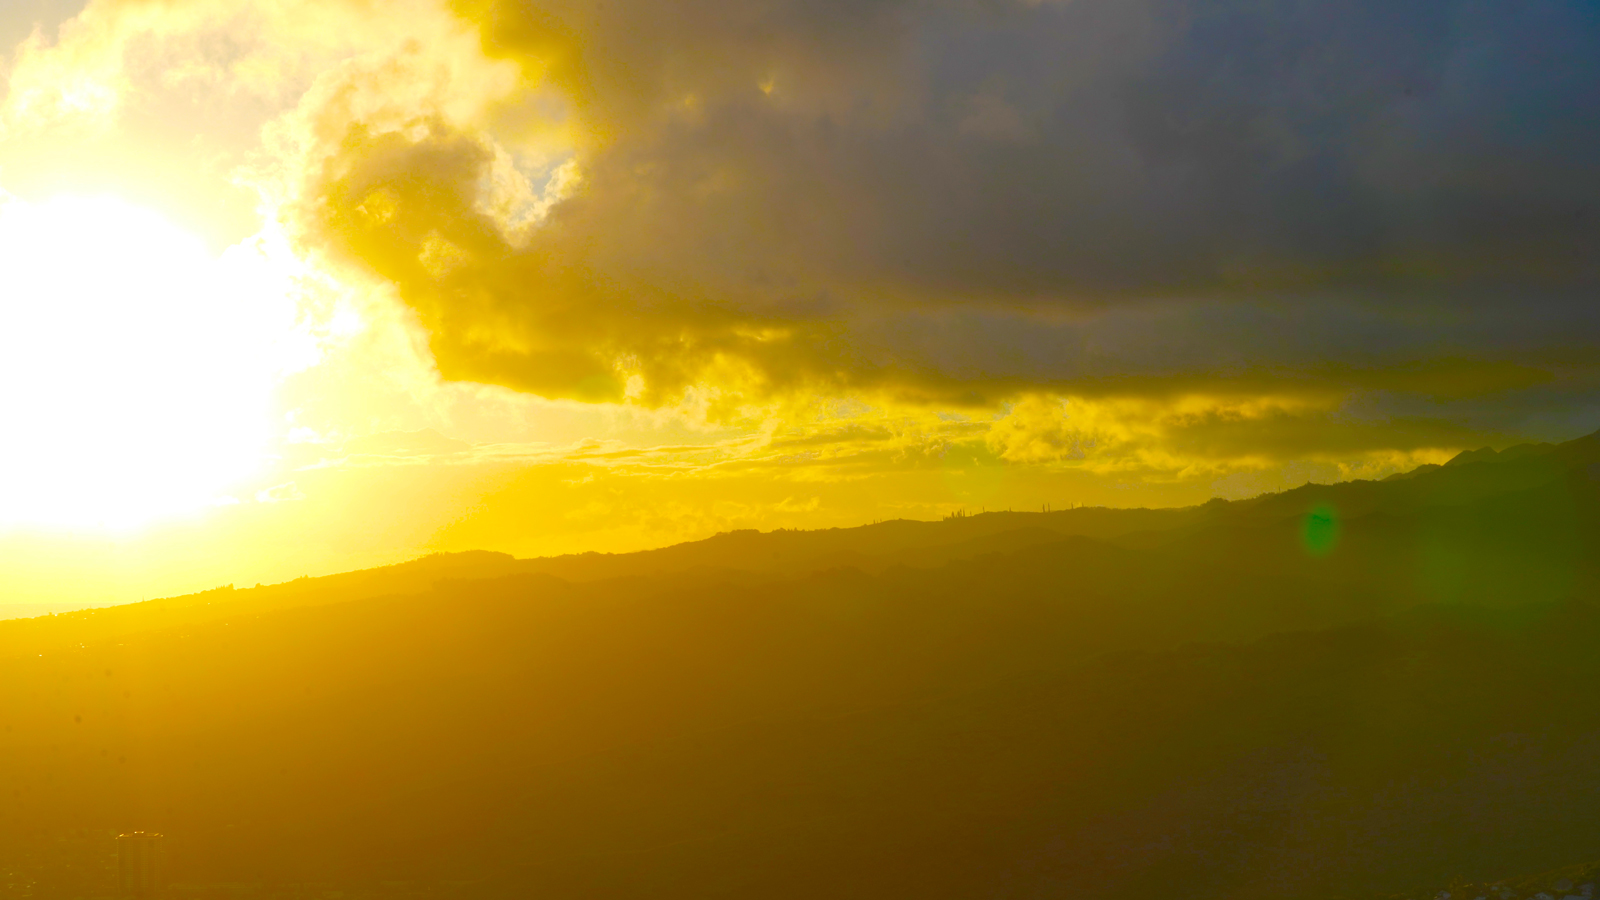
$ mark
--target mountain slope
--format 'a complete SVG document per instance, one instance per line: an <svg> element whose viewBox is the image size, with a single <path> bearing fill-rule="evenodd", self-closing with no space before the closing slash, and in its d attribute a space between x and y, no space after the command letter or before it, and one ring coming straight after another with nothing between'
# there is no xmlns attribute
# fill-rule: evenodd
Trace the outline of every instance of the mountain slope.
<svg viewBox="0 0 1600 900"><path fill-rule="evenodd" d="M423 896L680 897L1369 897L1591 859L1600 845L1600 653L1595 442L1466 459L1398 481L1326 486L1166 513L1102 510L987 516L829 532L732 535L645 556L521 561L493 553L433 558L388 569L0 625L0 861L33 896L88 896L106 889L91 835L140 828L169 834L174 876L185 883L272 883L284 897L408 882ZM57 859L77 839L87 850L71 865Z"/></svg>

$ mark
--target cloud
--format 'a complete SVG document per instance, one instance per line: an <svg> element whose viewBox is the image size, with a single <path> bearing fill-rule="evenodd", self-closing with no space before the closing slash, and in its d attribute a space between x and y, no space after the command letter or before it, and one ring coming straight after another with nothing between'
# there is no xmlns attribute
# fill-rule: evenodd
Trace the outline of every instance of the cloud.
<svg viewBox="0 0 1600 900"><path fill-rule="evenodd" d="M1177 0L766 2L490 0L385 5L277 0L140 3L99 0L53 45L33 41L13 68L8 122L71 118L48 88L70 71L114 93L96 114L134 116L163 89L247 96L267 110L261 145L238 175L258 189L305 255L390 288L416 319L442 376L559 399L674 410L710 422L793 423L840 396L912 417L931 409L1007 410L978 442L1003 460L1168 469L1206 461L1407 454L1559 427L1595 408L1600 134L1599 20L1577 0L1533 6L1406 2L1377 6Z"/></svg>
<svg viewBox="0 0 1600 900"><path fill-rule="evenodd" d="M1320 462L1349 476L1360 471L1388 474L1428 462L1441 463L1471 441L1508 441L1509 437L1427 417L1390 417L1376 421L1350 417L1342 400L1289 395L1253 394L1233 396L1190 395L1164 400L1129 398L1103 399L1046 395L1026 395L993 423L984 441L999 458L1013 462L1066 464L1097 472L1136 474L1147 478L1178 479L1277 469L1292 462Z"/></svg>
<svg viewBox="0 0 1600 900"><path fill-rule="evenodd" d="M432 428L409 432L388 432L370 435L346 441L341 449L345 455L357 457L373 457L392 460L427 460L461 454L471 450L472 444L447 437Z"/></svg>
<svg viewBox="0 0 1600 900"><path fill-rule="evenodd" d="M294 214L306 239L391 281L427 327L442 373L550 396L659 405L677 403L691 390L714 394L722 411L785 393L884 392L910 401L986 403L1035 388L1070 389L1129 374L1189 389L1196 379L1248 378L1264 370L1341 389L1425 364L1445 345L1484 393L1520 386L1549 350L1591 345L1597 327L1584 299L1595 284L1600 128L1588 105L1600 84L1600 69L1584 51L1600 28L1578 3L1529 8L1403 3L1388 9L1165 0L1060 4L762 3L737 11L711 2L575 4L461 3L456 10L479 29L487 54L517 64L524 81L498 108L545 104L553 111L541 131L516 116L446 115L440 106L405 104L410 116L365 114L343 98L388 90L395 80L359 71L302 111L317 127ZM1171 360L1152 359L1142 327L1175 350ZM512 193L538 215L511 218ZM1561 61L1559 67L1530 50L1534 37Z"/></svg>
<svg viewBox="0 0 1600 900"><path fill-rule="evenodd" d="M295 482L289 482L258 491L256 495L256 503L276 503L300 501L306 499L306 495L302 492Z"/></svg>

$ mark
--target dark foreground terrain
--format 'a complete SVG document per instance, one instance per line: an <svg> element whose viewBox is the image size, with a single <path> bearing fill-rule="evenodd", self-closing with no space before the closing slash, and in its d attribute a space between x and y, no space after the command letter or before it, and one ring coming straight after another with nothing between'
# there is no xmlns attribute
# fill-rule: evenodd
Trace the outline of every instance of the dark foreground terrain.
<svg viewBox="0 0 1600 900"><path fill-rule="evenodd" d="M1517 877L1600 856L1600 436L1566 444L1483 451L1394 480L1325 486L1184 510L1011 513L823 532L736 533L650 553L521 561L489 553L434 557L387 569L0 624L0 897L92 897L113 892L112 833L142 828L167 834L175 896L682 898L1233 898L1433 896L1446 885L1498 885L1491 897L1534 895Z"/></svg>

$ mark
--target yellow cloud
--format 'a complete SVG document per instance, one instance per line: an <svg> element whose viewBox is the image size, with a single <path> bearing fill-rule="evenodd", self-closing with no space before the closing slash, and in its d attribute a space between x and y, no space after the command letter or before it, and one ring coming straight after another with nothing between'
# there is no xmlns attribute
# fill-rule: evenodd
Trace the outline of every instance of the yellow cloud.
<svg viewBox="0 0 1600 900"><path fill-rule="evenodd" d="M1183 395L1172 398L1092 398L1052 395L1026 395L994 422L986 438L989 448L1004 460L1020 463L1061 463L1104 474L1123 472L1159 479L1188 478L1246 470L1269 470L1298 460L1332 464L1346 477L1366 477L1407 470L1425 462L1440 462L1483 437L1466 428L1432 420L1365 422L1340 415L1348 398L1325 395L1291 395L1242 397Z"/></svg>
<svg viewBox="0 0 1600 900"><path fill-rule="evenodd" d="M708 421L738 421L795 396L862 396L979 409L1034 391L1100 395L1105 378L1142 379L1155 395L1210 392L1214 359L1167 363L1140 334L1141 324L1215 344L1252 325L1258 312L1247 304L1163 322L1158 305L1106 305L1136 295L1059 271L1038 282L1039 248L1093 243L1016 231L978 263L968 245L995 229L975 226L961 241L944 231L964 215L953 203L988 195L970 184L937 180L908 149L944 141L1017 139L1016 122L1035 122L1019 86L987 74L944 98L923 97L897 53L911 46L906 5L880 0L837 13L788 0L729 15L724 5L700 0L673 9L623 0L602 9L587 3L401 0L383 6L319 0L96 0L51 43L30 40L13 65L6 120L36 127L128 113L127 98L178 92L201 105L246 97L263 105L262 146L235 154L234 179L258 191L265 214L282 218L307 259L336 262L347 281L376 278L414 311L445 378L496 384L546 397L697 410ZM1550 371L1525 360L1483 360L1462 352L1457 370L1416 369L1431 344L1355 363L1287 341L1283 347L1235 345L1289 377L1322 382L1341 397L1355 387L1418 391L1437 397L1485 396L1550 380ZM1005 445L1007 459L1037 458L1080 438L1032 430ZM679 115L683 96L695 97L695 116ZM938 158L963 160L964 143ZM1022 3L1004 14L1033 16Z"/></svg>

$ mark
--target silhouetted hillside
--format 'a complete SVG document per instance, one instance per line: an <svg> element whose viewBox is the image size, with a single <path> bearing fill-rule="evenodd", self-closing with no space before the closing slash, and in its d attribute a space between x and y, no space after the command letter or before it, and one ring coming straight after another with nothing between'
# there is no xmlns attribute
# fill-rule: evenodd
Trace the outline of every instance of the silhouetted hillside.
<svg viewBox="0 0 1600 900"><path fill-rule="evenodd" d="M1568 866L1534 875L1504 878L1492 881L1482 880L1472 881L1454 880L1444 889L1435 887L1396 895L1384 900L1437 900L1444 895L1465 900L1552 900L1593 900L1600 885L1600 861Z"/></svg>
<svg viewBox="0 0 1600 900"><path fill-rule="evenodd" d="M519 561L493 553L431 558L398 567L0 625L0 862L36 876L33 896L92 895L98 869L41 863L110 830L153 829L170 835L174 878L186 884L316 884L353 892L401 881L417 896L585 897L1372 897L1546 870L1600 854L1600 609L1595 550L1600 547L1600 440L1474 455L1402 479L1323 486L1187 510L1012 513L814 533L736 534L646 554Z"/></svg>

